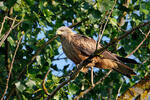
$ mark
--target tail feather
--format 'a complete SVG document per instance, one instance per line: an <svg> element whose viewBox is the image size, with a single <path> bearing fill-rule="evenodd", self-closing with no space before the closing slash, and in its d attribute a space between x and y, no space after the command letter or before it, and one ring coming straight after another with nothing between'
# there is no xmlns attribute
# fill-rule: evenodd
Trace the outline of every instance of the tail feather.
<svg viewBox="0 0 150 100"><path fill-rule="evenodd" d="M132 78L130 77L136 75L136 74L131 68L126 65L119 62L117 62L118 66L118 67L113 68L115 71L116 69L116 71L121 73L129 78Z"/></svg>
<svg viewBox="0 0 150 100"><path fill-rule="evenodd" d="M116 56L117 58L123 62L128 63L138 64L138 62L132 59L128 58L127 58Z"/></svg>

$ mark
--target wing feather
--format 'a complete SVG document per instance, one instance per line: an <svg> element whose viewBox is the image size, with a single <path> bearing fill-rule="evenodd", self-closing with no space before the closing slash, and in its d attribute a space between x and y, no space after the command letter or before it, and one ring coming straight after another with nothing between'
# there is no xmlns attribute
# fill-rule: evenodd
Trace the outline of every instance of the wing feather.
<svg viewBox="0 0 150 100"><path fill-rule="evenodd" d="M76 48L77 49L82 53L80 54L83 54L85 56L89 56L95 51L96 47L96 41L89 37L84 36L79 34L75 34L72 39L73 43L73 44Z"/></svg>
<svg viewBox="0 0 150 100"><path fill-rule="evenodd" d="M72 39L74 47L81 52L81 54L85 56L90 56L94 51L95 53L96 47L96 41L93 39L89 37L83 36L85 35L75 34ZM107 50L106 50L101 54L103 55L102 59L110 59L115 61L119 61L116 56L115 56L110 52ZM102 48L102 45L100 45L99 44L98 49Z"/></svg>

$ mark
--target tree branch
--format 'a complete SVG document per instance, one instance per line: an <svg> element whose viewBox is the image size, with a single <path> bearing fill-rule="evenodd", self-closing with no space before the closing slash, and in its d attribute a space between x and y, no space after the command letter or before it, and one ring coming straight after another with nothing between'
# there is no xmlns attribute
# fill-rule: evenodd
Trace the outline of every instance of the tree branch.
<svg viewBox="0 0 150 100"><path fill-rule="evenodd" d="M115 0L110 12L108 16L104 26L102 32L102 33L98 42L99 44L101 40L103 35L108 22L109 18L111 15L116 4L117 0Z"/></svg>
<svg viewBox="0 0 150 100"><path fill-rule="evenodd" d="M82 23L83 22L87 21L89 19L87 18L86 18L81 21L73 24L68 27L71 28L72 28Z"/></svg>
<svg viewBox="0 0 150 100"><path fill-rule="evenodd" d="M139 48L144 42L148 37L150 33L150 29L147 34L146 33L145 37L137 47L127 56L125 57L129 57L130 56L138 50Z"/></svg>
<svg viewBox="0 0 150 100"><path fill-rule="evenodd" d="M23 35L22 35L18 42L16 49L14 53L13 57L9 71L8 76L6 83L6 86L3 94L1 98L1 100L3 100L4 97L7 91L8 87L9 81L11 74L13 66L13 65L17 51L18 51L19 45L21 42Z"/></svg>
<svg viewBox="0 0 150 100"><path fill-rule="evenodd" d="M1 32L2 32L5 21L7 17L8 16L5 16L1 25L0 31L0 35L1 37Z"/></svg>
<svg viewBox="0 0 150 100"><path fill-rule="evenodd" d="M145 93L143 92L149 89L150 89L150 74L147 75L137 83L130 88L120 96L119 96L117 100L130 100L134 99L139 95ZM146 100L145 98L144 100Z"/></svg>
<svg viewBox="0 0 150 100"><path fill-rule="evenodd" d="M42 87L45 93L45 94L49 95L49 94L46 87L45 86L45 81L50 71L51 70L48 70L42 82Z"/></svg>
<svg viewBox="0 0 150 100"><path fill-rule="evenodd" d="M120 40L124 38L135 31L136 30L149 24L150 24L150 20L137 26L128 31L124 34L117 39Z"/></svg>
<svg viewBox="0 0 150 100"><path fill-rule="evenodd" d="M116 100L117 100L119 95L124 82L124 80L123 80L118 90L117 97L116 95Z"/></svg>
<svg viewBox="0 0 150 100"><path fill-rule="evenodd" d="M12 30L13 28L12 27L14 26L16 19L16 17L15 17L11 25L11 26L8 31L7 31L5 36L3 36L1 41L0 42L0 47L1 47L5 40L8 36Z"/></svg>
<svg viewBox="0 0 150 100"><path fill-rule="evenodd" d="M109 43L107 45L101 49L97 50L94 54L95 55L96 53L96 55L103 51L105 49L106 49L111 45L112 45L122 39L126 37L130 34L131 34L136 30L149 24L150 24L150 21L143 23L135 27L128 31L124 34L117 38L115 38Z"/></svg>
<svg viewBox="0 0 150 100"><path fill-rule="evenodd" d="M0 39L1 40L0 43L0 48L4 42L9 35L11 31L21 23L25 20L22 20L20 21L16 24L15 25L16 20L16 16L13 20L13 21L9 29L6 33L6 34L3 35ZM7 16L6 18L8 18Z"/></svg>
<svg viewBox="0 0 150 100"><path fill-rule="evenodd" d="M89 87L89 88L82 92L77 96L76 96L74 100L79 100L79 98L80 98L84 95L88 93L88 92L94 88L96 87L94 86L96 86L102 82L104 79L105 81L105 77L106 79L113 70L111 70L113 69L109 70L109 72L107 72L105 76L100 79L99 81L94 84L92 84L94 85Z"/></svg>

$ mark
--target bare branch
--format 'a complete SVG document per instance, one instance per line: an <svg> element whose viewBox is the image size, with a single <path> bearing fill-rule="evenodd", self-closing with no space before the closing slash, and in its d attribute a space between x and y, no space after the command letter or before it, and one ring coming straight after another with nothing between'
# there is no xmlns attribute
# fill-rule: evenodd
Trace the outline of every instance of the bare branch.
<svg viewBox="0 0 150 100"><path fill-rule="evenodd" d="M104 26L99 40L98 42L99 44L101 40L103 35L108 22L109 18L111 15L116 4L117 0L115 0L114 3L114 5L113 5L109 14L106 21Z"/></svg>
<svg viewBox="0 0 150 100"><path fill-rule="evenodd" d="M6 83L6 87L3 94L1 98L1 100L3 100L4 97L7 91L8 87L8 85L11 74L13 66L13 65L17 51L18 51L19 45L21 42L23 35L22 35L18 42L16 49L14 53L13 57L9 71L8 76Z"/></svg>
<svg viewBox="0 0 150 100"><path fill-rule="evenodd" d="M13 21L15 19L7 16L6 16L6 18ZM20 22L19 21L19 20L16 19L16 21Z"/></svg>
<svg viewBox="0 0 150 100"><path fill-rule="evenodd" d="M94 88L95 88L95 85L96 86L102 82L104 79L105 81L105 77L106 79L113 70L109 70L109 72L107 72L105 76L100 79L99 81L94 84L93 85L93 86L89 87L89 88L82 92L77 96L76 96L74 100L79 100L79 98L80 98L84 95L88 93L88 92Z"/></svg>
<svg viewBox="0 0 150 100"><path fill-rule="evenodd" d="M111 9L111 11L110 11L108 16L104 25L103 30L102 29L102 24L100 27L99 35L98 36L98 40L96 44L96 51L98 46L98 45L100 42L104 33L106 27L108 22L109 18L111 15L116 4L117 0L115 0L114 3L114 4ZM104 18L104 20L107 14L107 11ZM101 32L101 36L100 34Z"/></svg>
<svg viewBox="0 0 150 100"><path fill-rule="evenodd" d="M5 16L1 25L0 34L1 37L1 32L2 32L5 21L7 17Z"/></svg>
<svg viewBox="0 0 150 100"><path fill-rule="evenodd" d="M57 58L52 60L60 60L69 59L66 57L62 57L64 58Z"/></svg>
<svg viewBox="0 0 150 100"><path fill-rule="evenodd" d="M83 22L87 21L89 19L87 18L83 19L82 21L75 23L73 23L73 24L68 27L71 28L72 28L82 23Z"/></svg>
<svg viewBox="0 0 150 100"><path fill-rule="evenodd" d="M131 55L136 52L143 43L148 37L150 33L150 29L147 34L146 33L145 37L137 47L126 57L132 56Z"/></svg>
<svg viewBox="0 0 150 100"><path fill-rule="evenodd" d="M141 63L144 64L148 61L150 60L150 57L148 58Z"/></svg>
<svg viewBox="0 0 150 100"><path fill-rule="evenodd" d="M45 97L45 100L49 100L51 98L55 95L57 91L65 85L69 83L71 80L75 79L78 74L83 67L85 64L86 66L87 61L86 63L87 60L89 63L88 59L87 59L83 61L79 64L77 69L71 74L69 79L66 80L56 87L46 99Z"/></svg>
<svg viewBox="0 0 150 100"><path fill-rule="evenodd" d="M16 27L22 22L24 21L22 20L15 25L17 15L13 20L13 21L10 28L9 29L6 33L6 34L2 36L0 40L1 40L0 43L0 48L4 42L12 30ZM8 17L7 16L7 18L8 18Z"/></svg>
<svg viewBox="0 0 150 100"><path fill-rule="evenodd" d="M15 17L11 25L11 26L4 37L2 39L0 42L0 47L1 47L5 40L8 36L12 30L13 28L12 27L14 26L16 19L16 17Z"/></svg>
<svg viewBox="0 0 150 100"><path fill-rule="evenodd" d="M23 19L20 21L12 27L13 29L23 22L25 20Z"/></svg>
<svg viewBox="0 0 150 100"><path fill-rule="evenodd" d="M102 29L104 22L104 20L107 18L105 18L108 12L107 10L105 14L105 15L102 21L100 22L101 24L99 29L98 38L96 45L96 49L97 51L98 45L100 42L103 34L100 33L102 33ZM100 36L100 34L101 34L101 35Z"/></svg>
<svg viewBox="0 0 150 100"><path fill-rule="evenodd" d="M117 39L120 40L124 38L138 29L147 25L150 24L150 20L137 26L128 31L124 34Z"/></svg>
<svg viewBox="0 0 150 100"><path fill-rule="evenodd" d="M49 95L49 94L46 87L45 86L45 81L50 71L51 70L48 70L42 82L42 87L45 93L45 94Z"/></svg>
<svg viewBox="0 0 150 100"><path fill-rule="evenodd" d="M43 100L48 100L54 96L58 90L69 82L71 81L70 77L69 79L63 82L56 88L54 89L56 90L52 91L52 93L46 98Z"/></svg>
<svg viewBox="0 0 150 100"><path fill-rule="evenodd" d="M119 95L124 82L124 80L123 80L118 90L117 97L116 95L116 100L117 100Z"/></svg>
<svg viewBox="0 0 150 100"><path fill-rule="evenodd" d="M109 43L104 47L96 51L95 51L94 55L96 55L100 53L105 49L106 49L111 45L112 45L122 39L128 36L128 35L133 33L133 32L141 27L143 27L149 24L150 24L150 21L143 23L135 27L128 31L124 34L117 38L115 38Z"/></svg>

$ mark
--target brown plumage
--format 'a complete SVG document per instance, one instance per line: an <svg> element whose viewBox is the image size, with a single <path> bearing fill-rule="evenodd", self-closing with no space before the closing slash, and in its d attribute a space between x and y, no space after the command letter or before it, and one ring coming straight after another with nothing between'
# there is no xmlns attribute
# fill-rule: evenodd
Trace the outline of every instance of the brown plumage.
<svg viewBox="0 0 150 100"><path fill-rule="evenodd" d="M84 60L93 53L96 49L96 41L93 39L89 37L83 35L77 34L74 33L70 28L63 26L59 28L58 29L56 33L60 36L60 38L62 45L63 50L67 57L72 60L75 64L79 64L80 62ZM130 63L137 63L137 62L131 59L119 57L120 56L115 55L110 52L106 50L101 54L101 57L95 57L91 59L95 62L95 67L99 68L108 69L113 69L121 73L130 78L132 76L130 75L135 75L134 71L126 65L121 62ZM85 67L80 71L85 72L87 72L89 68ZM100 45L98 45L98 49L102 48L102 46Z"/></svg>

